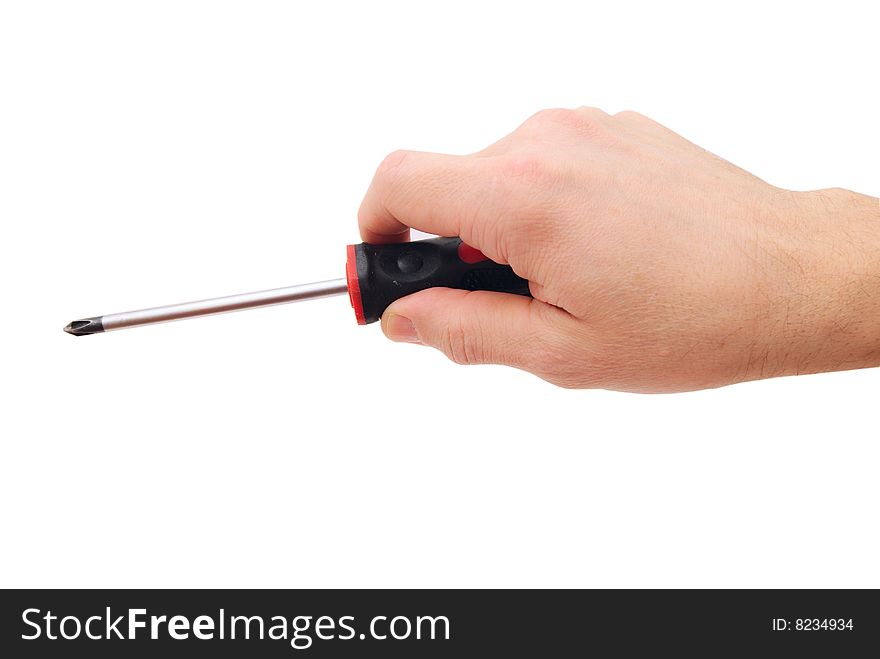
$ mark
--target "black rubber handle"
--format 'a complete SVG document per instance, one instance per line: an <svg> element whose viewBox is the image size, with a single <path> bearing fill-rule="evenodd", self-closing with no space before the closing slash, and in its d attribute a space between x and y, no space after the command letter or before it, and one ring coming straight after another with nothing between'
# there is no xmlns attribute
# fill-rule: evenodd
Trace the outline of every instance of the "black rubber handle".
<svg viewBox="0 0 880 659"><path fill-rule="evenodd" d="M350 297L359 325L377 321L388 306L397 299L429 287L445 287L468 290L486 290L530 296L528 281L516 275L509 266L495 263L457 238L436 238L425 240L386 245L361 244L348 246L347 278Z"/></svg>

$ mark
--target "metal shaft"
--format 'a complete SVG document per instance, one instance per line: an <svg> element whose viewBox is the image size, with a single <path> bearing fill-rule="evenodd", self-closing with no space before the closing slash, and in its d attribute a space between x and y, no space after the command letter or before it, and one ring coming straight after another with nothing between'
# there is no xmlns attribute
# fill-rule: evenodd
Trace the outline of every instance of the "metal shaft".
<svg viewBox="0 0 880 659"><path fill-rule="evenodd" d="M113 314L73 321L63 329L67 332L76 335L84 335L208 315L333 296L347 293L347 284L345 279L337 279L294 286L164 306Z"/></svg>

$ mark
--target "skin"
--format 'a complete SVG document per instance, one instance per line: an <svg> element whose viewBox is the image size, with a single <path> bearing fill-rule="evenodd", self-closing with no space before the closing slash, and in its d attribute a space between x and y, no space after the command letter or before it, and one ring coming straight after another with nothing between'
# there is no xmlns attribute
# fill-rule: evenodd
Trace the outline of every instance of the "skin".
<svg viewBox="0 0 880 659"><path fill-rule="evenodd" d="M529 281L534 299L491 292L432 288L394 302L382 317L383 332L393 340L433 346L460 364L498 363L524 369L560 386L644 392L671 392L716 387L754 379L880 365L880 201L839 188L799 193L774 187L693 144L658 123L631 111L611 116L594 108L540 111L508 136L478 153L464 156L398 151L388 156L378 169L358 214L363 241L381 243L409 240L409 227L444 236L458 236L496 262L507 264Z"/></svg>

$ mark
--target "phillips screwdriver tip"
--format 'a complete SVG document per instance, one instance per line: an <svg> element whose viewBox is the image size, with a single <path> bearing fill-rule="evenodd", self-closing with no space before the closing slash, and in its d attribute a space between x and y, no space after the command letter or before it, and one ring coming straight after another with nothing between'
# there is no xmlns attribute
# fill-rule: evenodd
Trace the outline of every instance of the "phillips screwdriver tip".
<svg viewBox="0 0 880 659"><path fill-rule="evenodd" d="M75 320L71 322L63 328L65 332L77 336L83 336L103 332L104 329L102 321L102 317L94 317L85 319Z"/></svg>

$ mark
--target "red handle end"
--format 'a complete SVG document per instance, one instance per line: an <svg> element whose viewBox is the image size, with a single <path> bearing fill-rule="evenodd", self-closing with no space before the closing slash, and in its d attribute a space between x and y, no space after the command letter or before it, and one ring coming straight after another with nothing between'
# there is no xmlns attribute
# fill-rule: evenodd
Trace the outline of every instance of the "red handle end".
<svg viewBox="0 0 880 659"><path fill-rule="evenodd" d="M346 276L349 296L351 305L354 311L358 325L366 325L357 269L355 245L347 245Z"/></svg>

